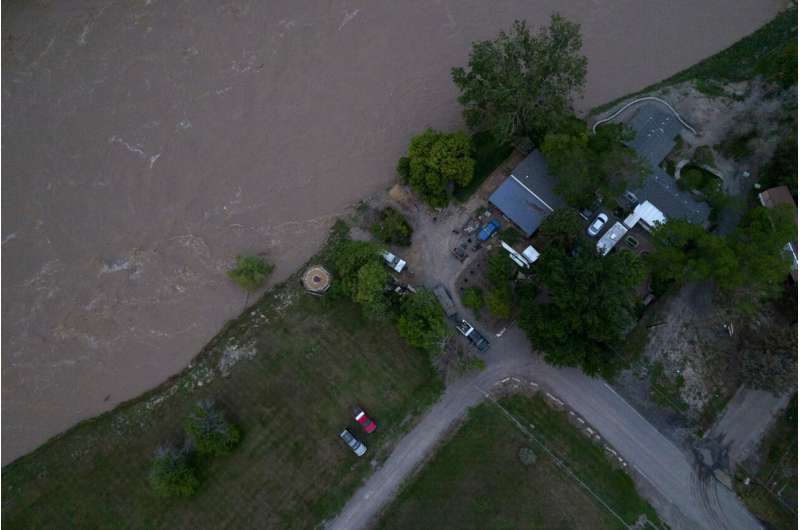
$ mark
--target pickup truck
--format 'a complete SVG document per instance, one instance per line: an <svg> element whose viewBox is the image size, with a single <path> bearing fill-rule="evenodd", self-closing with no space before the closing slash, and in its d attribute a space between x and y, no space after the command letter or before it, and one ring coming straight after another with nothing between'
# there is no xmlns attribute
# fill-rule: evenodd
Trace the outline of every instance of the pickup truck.
<svg viewBox="0 0 800 530"><path fill-rule="evenodd" d="M489 239L495 232L501 228L501 224L497 219L493 219L483 227L479 233L478 238L481 241L485 241Z"/></svg>
<svg viewBox="0 0 800 530"><path fill-rule="evenodd" d="M484 352L489 348L490 344L488 340L484 337L470 324L465 320L462 319L460 323L456 326L459 332L467 338L479 351Z"/></svg>

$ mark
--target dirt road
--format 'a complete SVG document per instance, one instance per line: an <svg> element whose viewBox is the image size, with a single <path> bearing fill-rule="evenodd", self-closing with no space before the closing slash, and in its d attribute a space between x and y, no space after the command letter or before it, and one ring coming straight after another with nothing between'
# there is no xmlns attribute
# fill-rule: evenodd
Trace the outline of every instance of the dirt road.
<svg viewBox="0 0 800 530"><path fill-rule="evenodd" d="M333 218L358 199L383 188L394 179L394 165L412 134L427 126L451 129L462 125L448 69L465 62L471 41L491 37L518 17L540 26L554 9L582 23L590 69L583 109L652 83L715 52L768 21L783 2L778 0L709 0L700 7L691 1L511 0L488 2L342 0L318 2L236 0L199 2L80 0L68 2L9 2L3 11L2 320L3 464L77 422L135 396L180 370L224 323L242 309L245 297L226 280L223 273L237 253L264 252L277 264L275 280L284 278L316 250Z"/></svg>
<svg viewBox="0 0 800 530"><path fill-rule="evenodd" d="M367 528L379 513L393 498L402 484L424 461L439 441L470 407L481 401L496 382L506 377L514 376L536 382L565 402L568 407L584 418L631 466L641 492L670 526L677 529L696 529L754 530L761 527L732 493L710 477L701 479L697 474L692 460L653 427L606 384L602 380L589 378L576 369L558 369L543 362L540 357L530 352L528 343L522 332L513 327L499 339L495 338L487 359L487 369L449 386L442 398L409 434L402 439L390 457L351 499L336 519L327 526L328 530L355 530Z"/></svg>

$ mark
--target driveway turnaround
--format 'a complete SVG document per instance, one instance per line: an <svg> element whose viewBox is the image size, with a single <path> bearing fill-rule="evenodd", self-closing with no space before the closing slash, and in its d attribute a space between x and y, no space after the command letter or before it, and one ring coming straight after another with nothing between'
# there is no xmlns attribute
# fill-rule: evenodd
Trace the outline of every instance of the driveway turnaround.
<svg viewBox="0 0 800 530"><path fill-rule="evenodd" d="M711 476L704 476L692 457L683 452L657 430L601 379L590 378L577 369L556 368L545 363L538 355L531 353L527 339L519 329L512 328L500 338L495 338L491 349L485 357L487 368L479 373L463 378L448 387L441 399L399 443L389 458L363 485L349 501L338 516L327 525L328 530L356 530L368 527L395 496L401 486L432 454L437 444L467 411L486 397L494 384L507 377L516 377L535 382L562 401L567 407L586 420L628 464L643 496L648 499L662 517L673 529L706 529L745 530L762 528L733 494Z"/></svg>

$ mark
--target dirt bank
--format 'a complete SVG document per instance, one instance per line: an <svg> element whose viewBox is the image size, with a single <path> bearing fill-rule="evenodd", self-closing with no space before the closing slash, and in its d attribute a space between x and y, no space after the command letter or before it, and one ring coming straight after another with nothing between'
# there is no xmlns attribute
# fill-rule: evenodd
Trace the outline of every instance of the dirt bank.
<svg viewBox="0 0 800 530"><path fill-rule="evenodd" d="M412 133L426 126L450 129L462 123L448 69L465 61L471 41L491 37L517 17L539 26L554 8L583 24L590 69L584 109L652 83L721 49L766 22L781 6L778 0L711 1L698 8L694 2L512 1L470 4L444 2L229 2L187 3L144 1L23 2L5 7L3 22L3 116L2 246L3 284L3 463L11 461L67 427L142 392L179 370L246 300L221 274L238 252L267 252L277 266L275 280L283 278L316 249L332 219L356 200L391 183L394 164Z"/></svg>

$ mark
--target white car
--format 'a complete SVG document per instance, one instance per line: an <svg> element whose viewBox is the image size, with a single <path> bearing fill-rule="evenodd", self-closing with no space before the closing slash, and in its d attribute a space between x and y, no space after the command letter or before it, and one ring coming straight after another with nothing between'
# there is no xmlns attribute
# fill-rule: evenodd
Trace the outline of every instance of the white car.
<svg viewBox="0 0 800 530"><path fill-rule="evenodd" d="M381 254L384 260L390 268L399 273L403 271L406 265L406 261L399 258L393 254L385 250L381 252Z"/></svg>
<svg viewBox="0 0 800 530"><path fill-rule="evenodd" d="M600 213L592 224L588 227L587 231L589 235L593 237L598 235L602 228L608 221L608 217L605 213Z"/></svg>
<svg viewBox="0 0 800 530"><path fill-rule="evenodd" d="M351 449L358 456L362 456L366 453L367 449L366 445L359 440L347 429L346 429L340 433L339 436Z"/></svg>

